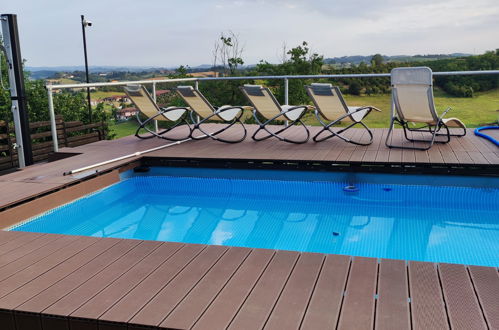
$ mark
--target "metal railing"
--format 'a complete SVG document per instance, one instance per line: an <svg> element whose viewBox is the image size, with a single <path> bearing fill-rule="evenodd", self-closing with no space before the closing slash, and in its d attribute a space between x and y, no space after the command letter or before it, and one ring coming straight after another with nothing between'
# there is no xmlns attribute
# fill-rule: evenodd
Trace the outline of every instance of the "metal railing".
<svg viewBox="0 0 499 330"><path fill-rule="evenodd" d="M337 74L315 75L293 75L271 76L248 76L226 77L183 78L166 79L156 80L144 80L132 81L93 83L68 84L54 85L46 85L48 96L48 102L54 153L59 150L57 136L57 132L54 107L53 102L53 90L94 87L115 86L124 86L131 84L152 85L152 97L156 103L156 84L161 83L184 82L195 82L195 87L199 88L199 82L205 81L224 80L283 80L284 84L284 104L289 104L289 79L327 79L350 78L366 78L391 77L390 73L372 73L370 74ZM499 74L499 70L483 70L481 71L460 71L438 72L433 72L433 76L473 75L492 75ZM157 131L157 123L155 120L155 128Z"/></svg>

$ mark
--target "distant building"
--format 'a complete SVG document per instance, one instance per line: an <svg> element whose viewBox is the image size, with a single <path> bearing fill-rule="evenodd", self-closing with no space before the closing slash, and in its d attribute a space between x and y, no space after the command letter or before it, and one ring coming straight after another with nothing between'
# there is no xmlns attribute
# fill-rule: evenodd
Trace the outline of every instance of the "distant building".
<svg viewBox="0 0 499 330"><path fill-rule="evenodd" d="M125 108L117 110L116 115L116 119L119 120L127 120L134 116L136 116L139 111L137 108L132 107L129 107Z"/></svg>

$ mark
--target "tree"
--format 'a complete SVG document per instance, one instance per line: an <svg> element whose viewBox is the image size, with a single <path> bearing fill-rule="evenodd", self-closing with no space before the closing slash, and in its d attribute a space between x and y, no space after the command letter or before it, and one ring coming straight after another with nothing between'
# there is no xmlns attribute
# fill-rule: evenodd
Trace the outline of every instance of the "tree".
<svg viewBox="0 0 499 330"><path fill-rule="evenodd" d="M383 56L380 54L376 54L372 56L371 61L371 65L374 66L379 66L383 64L384 60Z"/></svg>
<svg viewBox="0 0 499 330"><path fill-rule="evenodd" d="M228 31L227 33L222 32L218 41L215 43L213 51L213 67L215 68L220 66L222 68L224 75L233 75L237 71L238 67L242 66L244 63L242 56L244 49L239 40L239 36L232 31Z"/></svg>

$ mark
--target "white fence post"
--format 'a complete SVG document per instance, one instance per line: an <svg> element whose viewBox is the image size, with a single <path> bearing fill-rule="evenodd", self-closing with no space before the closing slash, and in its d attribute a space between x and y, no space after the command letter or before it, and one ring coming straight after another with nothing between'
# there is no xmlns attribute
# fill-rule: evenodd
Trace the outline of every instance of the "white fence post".
<svg viewBox="0 0 499 330"><path fill-rule="evenodd" d="M289 105L289 82L288 78L284 78L284 103L285 105ZM287 120L286 119L285 125L287 126L289 125L289 121Z"/></svg>
<svg viewBox="0 0 499 330"><path fill-rule="evenodd" d="M156 88L156 84L157 83L153 82L152 87L152 97L154 102L157 103ZM154 127L156 134L159 130L158 125L158 121L156 120L154 120Z"/></svg>
<svg viewBox="0 0 499 330"><path fill-rule="evenodd" d="M53 142L53 148L54 152L58 152L59 151L58 140L56 123L55 116L53 101L53 95L52 88L48 88L48 102L50 119L51 127L51 131Z"/></svg>

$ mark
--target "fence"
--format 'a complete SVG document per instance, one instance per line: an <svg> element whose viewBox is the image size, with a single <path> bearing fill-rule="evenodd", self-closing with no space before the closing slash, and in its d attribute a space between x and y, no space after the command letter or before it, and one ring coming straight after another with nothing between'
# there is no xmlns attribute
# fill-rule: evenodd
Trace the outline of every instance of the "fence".
<svg viewBox="0 0 499 330"><path fill-rule="evenodd" d="M58 145L66 147L74 147L94 142L105 139L107 128L106 124L102 123L96 123L84 125L81 121L64 121L62 116L55 116L55 125ZM51 130L51 121L42 121L29 123L32 143L33 158L35 162L47 160L53 151L53 134ZM13 124L6 121L0 121L0 170L12 168L17 166L18 157L15 143L16 141L12 133L14 132Z"/></svg>
<svg viewBox="0 0 499 330"><path fill-rule="evenodd" d="M51 125L51 130L54 137L57 134L56 119L53 101L53 90L64 89L111 86L124 86L130 84L152 85L152 97L156 102L156 84L160 83L183 82L195 82L197 89L199 83L204 81L225 80L266 80L275 79L284 81L284 104L289 104L289 87L288 83L290 79L327 79L350 78L363 78L390 77L390 73L380 73L376 74L342 74L320 75L294 75L272 76L250 76L228 77L183 78L156 80L125 81L121 82L95 83L66 84L62 85L47 85L48 100ZM499 70L483 70L481 71L461 71L439 72L434 72L432 76L474 75L495 75L499 74ZM59 147L57 139L53 139L53 149L56 153Z"/></svg>

